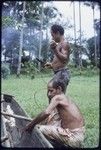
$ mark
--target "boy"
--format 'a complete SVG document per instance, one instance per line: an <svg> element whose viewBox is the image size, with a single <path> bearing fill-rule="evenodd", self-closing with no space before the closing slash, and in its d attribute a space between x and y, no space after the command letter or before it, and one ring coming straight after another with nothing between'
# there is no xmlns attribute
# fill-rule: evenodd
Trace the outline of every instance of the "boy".
<svg viewBox="0 0 101 150"><path fill-rule="evenodd" d="M57 26L56 24L52 26L51 29L51 35L53 39L53 40L50 45L50 46L54 53L54 57L52 62L51 63L47 62L45 65L46 68L50 68L53 69L54 73L55 74L53 78L56 79L54 78L60 79L58 78L62 79L65 84L65 91L66 93L66 89L70 79L70 72L68 68L66 66L69 60L70 51L70 47L68 42L66 40L65 42L64 35L64 30L62 26L58 25Z"/></svg>

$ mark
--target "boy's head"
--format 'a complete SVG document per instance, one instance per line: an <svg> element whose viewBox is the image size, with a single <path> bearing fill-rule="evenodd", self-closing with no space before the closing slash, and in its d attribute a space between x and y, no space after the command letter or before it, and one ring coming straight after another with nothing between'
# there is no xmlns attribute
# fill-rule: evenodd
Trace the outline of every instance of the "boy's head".
<svg viewBox="0 0 101 150"><path fill-rule="evenodd" d="M56 80L58 79L53 79L51 80L50 80L48 84L47 95L49 99L51 99L56 95L63 93L65 93L65 83L63 83L61 79Z"/></svg>
<svg viewBox="0 0 101 150"><path fill-rule="evenodd" d="M59 42L60 41L60 37L64 35L64 30L62 26L55 24L52 26L51 27L51 35L53 39L54 40L56 41L54 42Z"/></svg>

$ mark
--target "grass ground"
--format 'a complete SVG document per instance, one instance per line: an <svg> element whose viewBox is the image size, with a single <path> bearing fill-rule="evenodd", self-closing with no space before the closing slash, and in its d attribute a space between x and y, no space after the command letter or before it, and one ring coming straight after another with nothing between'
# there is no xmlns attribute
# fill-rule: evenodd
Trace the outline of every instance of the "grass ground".
<svg viewBox="0 0 101 150"><path fill-rule="evenodd" d="M85 77L87 76L76 76L72 77L69 85L67 89L67 91L66 95L68 94L78 105L80 108L85 119L86 133L84 144L84 147L88 147L92 148L93 147L97 147L99 143L99 76L95 75L97 76ZM6 94L9 94L15 96L15 98L26 112L27 112L30 117L34 117L35 116L45 108L48 104L48 100L46 95L47 87L47 82L49 81L51 77L44 77L39 75L39 76L32 80L28 77L25 77L23 76L19 79L14 76L12 76L8 79L2 80L2 92Z"/></svg>

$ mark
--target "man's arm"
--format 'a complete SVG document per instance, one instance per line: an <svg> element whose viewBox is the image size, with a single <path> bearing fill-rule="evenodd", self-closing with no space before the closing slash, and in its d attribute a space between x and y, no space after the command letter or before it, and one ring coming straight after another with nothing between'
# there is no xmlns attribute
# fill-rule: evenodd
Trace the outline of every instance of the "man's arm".
<svg viewBox="0 0 101 150"><path fill-rule="evenodd" d="M41 113L37 115L38 116L34 118L31 122L31 123L28 124L24 129L24 130L28 131L32 131L32 130L35 126L37 124L46 119L46 118L50 115L45 112L47 111L45 111L41 112Z"/></svg>
<svg viewBox="0 0 101 150"><path fill-rule="evenodd" d="M54 50L54 52L59 59L63 61L67 61L68 57L69 59L70 50L70 46L66 44L64 44L64 46L63 44L60 52L60 47L57 46Z"/></svg>
<svg viewBox="0 0 101 150"><path fill-rule="evenodd" d="M59 103L59 98L58 100L57 96L54 96L51 100L50 104L49 105L46 109L46 113L50 115L52 111L56 108Z"/></svg>
<svg viewBox="0 0 101 150"><path fill-rule="evenodd" d="M36 124L37 124L46 119L56 107L58 104L59 103L57 99L54 97L51 101L51 102L44 112L40 113L37 117L32 120L31 123L28 124L25 128L26 131L32 131L32 130Z"/></svg>

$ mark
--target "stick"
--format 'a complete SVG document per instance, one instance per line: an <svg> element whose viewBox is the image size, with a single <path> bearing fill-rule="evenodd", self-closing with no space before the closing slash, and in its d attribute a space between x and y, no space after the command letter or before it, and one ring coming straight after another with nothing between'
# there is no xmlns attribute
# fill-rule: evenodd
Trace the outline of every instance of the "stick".
<svg viewBox="0 0 101 150"><path fill-rule="evenodd" d="M1 137L1 143L6 141L7 139L8 141L8 135L7 134L3 137Z"/></svg>
<svg viewBox="0 0 101 150"><path fill-rule="evenodd" d="M4 115L15 118L19 119L23 119L28 121L32 121L32 119L22 116L13 114L9 114L3 111L1 111L1 114Z"/></svg>
<svg viewBox="0 0 101 150"><path fill-rule="evenodd" d="M38 58L36 58L36 60L42 63L46 63L45 62Z"/></svg>

